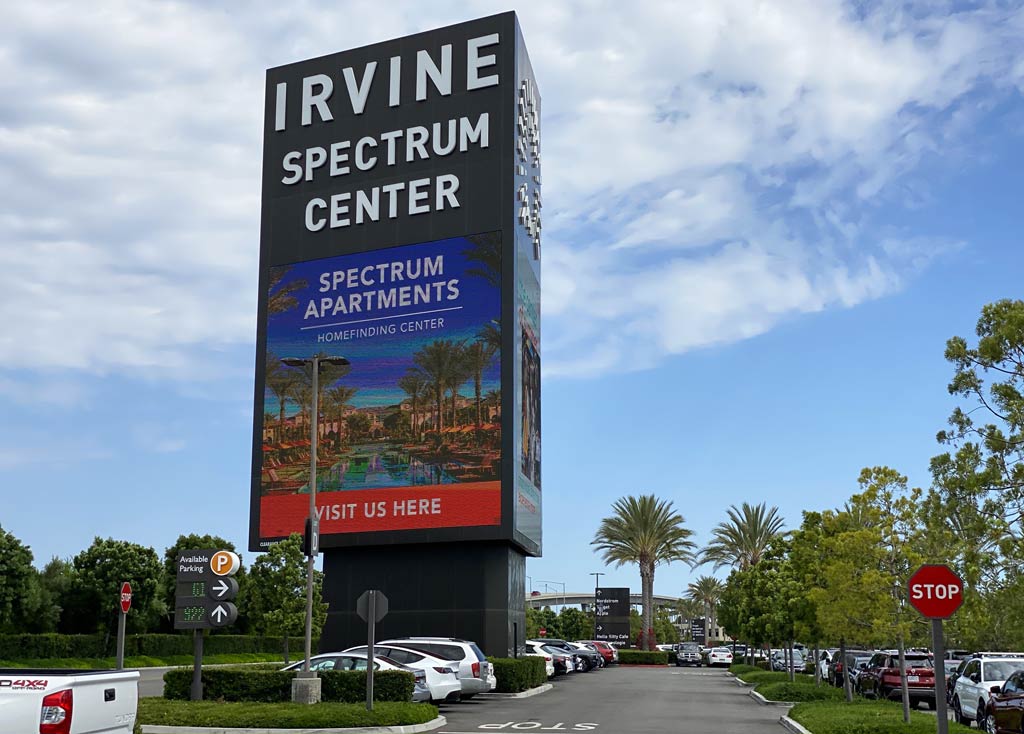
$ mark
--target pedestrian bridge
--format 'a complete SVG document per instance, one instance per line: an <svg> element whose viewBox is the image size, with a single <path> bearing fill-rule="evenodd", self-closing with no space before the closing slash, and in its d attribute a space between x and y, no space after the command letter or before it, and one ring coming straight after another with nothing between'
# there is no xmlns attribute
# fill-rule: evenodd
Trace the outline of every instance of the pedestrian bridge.
<svg viewBox="0 0 1024 734"><path fill-rule="evenodd" d="M593 604L595 599L594 591L584 592L563 592L546 593L534 592L526 597L527 606L535 608L542 608L546 606L568 606L573 605L588 606ZM683 600L678 597L655 594L653 598L655 607L667 607L674 608ZM630 594L630 604L636 606L642 606L641 594Z"/></svg>

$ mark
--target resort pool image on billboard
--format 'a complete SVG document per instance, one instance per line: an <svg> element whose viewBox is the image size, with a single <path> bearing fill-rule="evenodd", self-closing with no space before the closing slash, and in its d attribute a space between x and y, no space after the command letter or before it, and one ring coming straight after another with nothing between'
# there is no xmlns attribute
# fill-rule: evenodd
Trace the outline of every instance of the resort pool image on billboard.
<svg viewBox="0 0 1024 734"><path fill-rule="evenodd" d="M312 422L312 385L310 369L283 365L282 358L339 355L350 364L321 366L317 402L317 506L323 535L381 530L497 525L501 523L500 234L489 233L333 257L273 268L269 282L262 435L262 464L259 482L261 538L272 539L300 531L308 509Z"/></svg>

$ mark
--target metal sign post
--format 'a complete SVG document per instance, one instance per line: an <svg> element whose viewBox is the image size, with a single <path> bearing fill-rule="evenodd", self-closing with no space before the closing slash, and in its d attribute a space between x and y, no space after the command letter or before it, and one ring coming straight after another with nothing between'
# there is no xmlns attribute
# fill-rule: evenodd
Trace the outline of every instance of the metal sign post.
<svg viewBox="0 0 1024 734"><path fill-rule="evenodd" d="M124 666L124 653L126 626L126 616L131 607L132 595L132 589L130 583L126 581L121 584L119 596L120 613L118 618L116 670L123 670Z"/></svg>
<svg viewBox="0 0 1024 734"><path fill-rule="evenodd" d="M367 644L367 670L366 707L368 711L373 711L373 696L375 645L375 624L385 617L389 609L389 603L387 597L381 592L377 590L367 590L358 598L356 606L357 614L368 623Z"/></svg>

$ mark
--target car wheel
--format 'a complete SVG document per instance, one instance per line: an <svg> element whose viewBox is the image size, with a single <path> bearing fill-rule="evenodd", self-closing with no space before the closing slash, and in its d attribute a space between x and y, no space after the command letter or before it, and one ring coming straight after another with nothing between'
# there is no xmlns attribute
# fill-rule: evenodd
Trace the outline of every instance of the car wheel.
<svg viewBox="0 0 1024 734"><path fill-rule="evenodd" d="M989 734L997 734L996 723L994 713L990 712L985 715L985 725L984 730Z"/></svg>
<svg viewBox="0 0 1024 734"><path fill-rule="evenodd" d="M970 725L970 720L963 715L961 704L958 696L954 696L953 703L953 708L955 720L959 723L966 726Z"/></svg>

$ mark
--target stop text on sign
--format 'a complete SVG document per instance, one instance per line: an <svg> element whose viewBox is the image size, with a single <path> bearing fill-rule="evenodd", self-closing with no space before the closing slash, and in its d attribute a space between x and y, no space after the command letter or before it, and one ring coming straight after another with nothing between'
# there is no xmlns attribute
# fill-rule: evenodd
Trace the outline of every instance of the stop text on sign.
<svg viewBox="0 0 1024 734"><path fill-rule="evenodd" d="M910 590L912 599L937 599L942 600L949 599L953 599L962 592L958 584L941 584L919 583L911 585Z"/></svg>
<svg viewBox="0 0 1024 734"><path fill-rule="evenodd" d="M910 604L924 616L933 619L944 619L950 617L963 604L963 581L954 571L945 565L927 564L916 570L908 580L908 594Z"/></svg>

